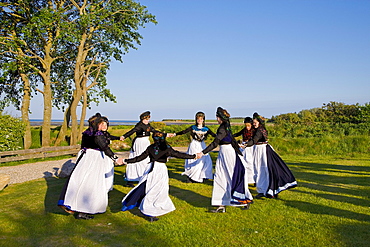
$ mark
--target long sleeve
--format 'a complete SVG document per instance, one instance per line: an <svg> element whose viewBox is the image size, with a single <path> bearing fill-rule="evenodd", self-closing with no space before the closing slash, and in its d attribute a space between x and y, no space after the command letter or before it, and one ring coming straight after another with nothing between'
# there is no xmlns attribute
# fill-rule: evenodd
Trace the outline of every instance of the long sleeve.
<svg viewBox="0 0 370 247"><path fill-rule="evenodd" d="M234 134L233 133L233 137L237 137L243 135L244 129L244 128L238 132Z"/></svg>
<svg viewBox="0 0 370 247"><path fill-rule="evenodd" d="M116 159L117 157L110 148L109 145L109 140L103 134L97 135L95 136L94 140L97 145L106 155L112 159Z"/></svg>
<svg viewBox="0 0 370 247"><path fill-rule="evenodd" d="M220 143L222 139L226 137L227 133L226 129L222 126L220 126L217 131L216 137L215 138L212 143L211 143L202 151L205 155L206 154L216 148Z"/></svg>
<svg viewBox="0 0 370 247"><path fill-rule="evenodd" d="M216 137L216 134L210 129L209 128L207 133L213 137Z"/></svg>
<svg viewBox="0 0 370 247"><path fill-rule="evenodd" d="M194 154L191 155L186 153L180 152L176 150L171 147L169 149L169 156L172 157L183 159L195 159L196 155Z"/></svg>
<svg viewBox="0 0 370 247"><path fill-rule="evenodd" d="M109 135L110 140L120 140L120 137L118 136L114 136L110 134Z"/></svg>
<svg viewBox="0 0 370 247"><path fill-rule="evenodd" d="M139 162L143 160L149 156L149 146L143 153L138 156L135 157L130 159L125 159L125 162L130 163L134 163Z"/></svg>
<svg viewBox="0 0 370 247"><path fill-rule="evenodd" d="M178 135L182 135L187 133L191 131L192 130L192 126L188 127L187 129L180 131L174 134Z"/></svg>
<svg viewBox="0 0 370 247"><path fill-rule="evenodd" d="M134 133L140 130L140 123L139 123L137 124L136 124L134 128L133 128L123 135L124 138L126 138L130 136Z"/></svg>

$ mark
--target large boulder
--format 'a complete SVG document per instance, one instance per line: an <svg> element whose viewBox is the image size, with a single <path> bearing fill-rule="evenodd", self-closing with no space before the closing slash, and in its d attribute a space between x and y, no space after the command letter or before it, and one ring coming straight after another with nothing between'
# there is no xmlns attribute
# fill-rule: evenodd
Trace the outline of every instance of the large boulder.
<svg viewBox="0 0 370 247"><path fill-rule="evenodd" d="M10 175L0 173L0 191L4 189L10 182Z"/></svg>
<svg viewBox="0 0 370 247"><path fill-rule="evenodd" d="M60 178L64 178L69 177L73 170L76 164L71 160L67 160L62 166L61 169L60 169L56 172L56 176Z"/></svg>

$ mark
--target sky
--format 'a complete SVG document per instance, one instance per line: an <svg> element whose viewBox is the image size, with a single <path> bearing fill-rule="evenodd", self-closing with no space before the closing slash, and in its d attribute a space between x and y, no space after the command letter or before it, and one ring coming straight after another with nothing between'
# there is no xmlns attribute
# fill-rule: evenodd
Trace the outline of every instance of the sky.
<svg viewBox="0 0 370 247"><path fill-rule="evenodd" d="M342 102L346 104L364 104L370 101L370 0L209 0L142 0L138 2L148 7L149 12L156 16L158 25L150 23L139 32L143 35L142 44L123 57L124 63L113 62L107 76L108 86L117 98L117 103L102 103L88 111L88 117L98 112L113 120L139 120L139 115L143 112L149 110L154 121L165 119L193 119L196 112L203 111L206 115L206 119L215 119L216 108L220 106L228 110L232 117L242 117L251 116L255 111L267 118L281 114L319 107L331 101ZM36 97L31 106L31 118L42 118L42 100ZM53 119L63 118L63 113L54 108ZM21 115L9 108L11 115Z"/></svg>

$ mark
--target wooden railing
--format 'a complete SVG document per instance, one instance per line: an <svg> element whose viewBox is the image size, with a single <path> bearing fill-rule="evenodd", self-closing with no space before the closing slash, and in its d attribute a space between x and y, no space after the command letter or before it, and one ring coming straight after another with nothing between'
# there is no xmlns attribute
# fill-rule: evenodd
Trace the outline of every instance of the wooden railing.
<svg viewBox="0 0 370 247"><path fill-rule="evenodd" d="M38 158L54 157L58 156L67 155L73 154L71 155L77 155L77 154L80 149L80 145L75 145L73 146L64 146L52 147L48 147L33 149L28 149L12 151L6 151L0 152L0 163L8 162L13 161L17 161Z"/></svg>

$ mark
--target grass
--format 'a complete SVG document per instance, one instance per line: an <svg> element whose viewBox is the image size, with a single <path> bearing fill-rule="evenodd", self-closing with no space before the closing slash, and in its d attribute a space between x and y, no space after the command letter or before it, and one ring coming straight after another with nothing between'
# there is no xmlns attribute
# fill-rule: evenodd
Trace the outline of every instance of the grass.
<svg viewBox="0 0 370 247"><path fill-rule="evenodd" d="M279 199L264 199L256 200L249 210L244 211L237 208L228 207L226 214L213 214L209 212L212 189L212 180L202 184L191 184L183 183L184 178L180 175L183 170L183 160L172 159L167 163L170 177L170 195L176 207L175 211L160 217L159 221L150 224L137 209L124 212L120 211L121 201L130 189L123 186L124 167L116 167L114 190L109 193L109 205L106 213L97 216L91 221L76 220L56 206L57 201L65 179L49 178L11 185L0 192L0 246L172 246L357 246L368 246L370 223L370 186L369 182L370 172L370 156L340 158L332 156L300 156L284 155L283 158L296 176L299 187L280 193ZM250 187L252 194L256 195L255 187ZM216 158L217 153L212 153L212 159Z"/></svg>

